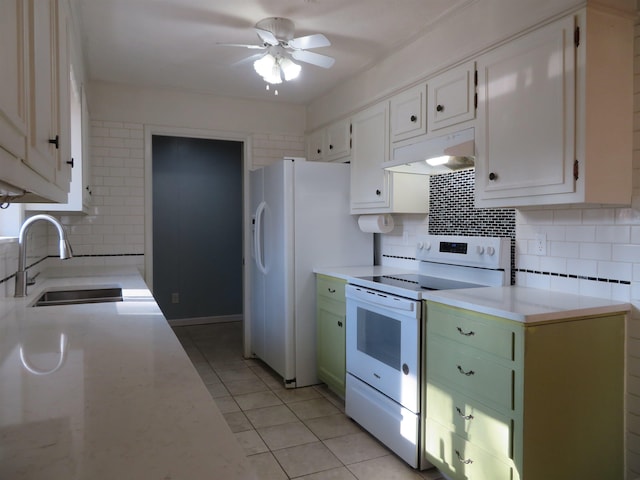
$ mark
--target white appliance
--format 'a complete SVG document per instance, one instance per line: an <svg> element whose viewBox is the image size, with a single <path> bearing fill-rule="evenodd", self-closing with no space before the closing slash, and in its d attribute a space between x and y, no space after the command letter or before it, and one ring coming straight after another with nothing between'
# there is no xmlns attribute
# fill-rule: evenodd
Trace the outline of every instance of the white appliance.
<svg viewBox="0 0 640 480"><path fill-rule="evenodd" d="M425 402L422 367L425 363L424 338L426 327L421 293L428 290L459 289L506 285L510 283L510 238L439 236L431 235L419 239L415 257L420 260L418 273L352 278L346 288L347 319L346 340L346 384L345 413L366 429L414 468L426 468L431 465L421 455Z"/></svg>
<svg viewBox="0 0 640 480"><path fill-rule="evenodd" d="M315 281L313 269L319 267L358 265L371 265L373 261L373 233L363 233L358 227L357 218L349 215L350 166L346 164L308 162L303 159L286 158L275 164L250 172L251 204L253 214L251 278L250 344L253 354L282 376L286 387L294 388L318 383L316 365Z"/></svg>

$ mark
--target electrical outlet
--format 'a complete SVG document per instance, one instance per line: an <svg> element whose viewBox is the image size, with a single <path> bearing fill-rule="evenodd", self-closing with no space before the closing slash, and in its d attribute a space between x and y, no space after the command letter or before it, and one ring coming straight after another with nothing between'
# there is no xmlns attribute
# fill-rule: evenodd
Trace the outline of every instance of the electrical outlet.
<svg viewBox="0 0 640 480"><path fill-rule="evenodd" d="M178 304L180 301L179 297L179 293L172 293L171 296L171 302L174 304Z"/></svg>
<svg viewBox="0 0 640 480"><path fill-rule="evenodd" d="M540 233L535 235L534 252L535 255L547 255L547 247L546 234Z"/></svg>

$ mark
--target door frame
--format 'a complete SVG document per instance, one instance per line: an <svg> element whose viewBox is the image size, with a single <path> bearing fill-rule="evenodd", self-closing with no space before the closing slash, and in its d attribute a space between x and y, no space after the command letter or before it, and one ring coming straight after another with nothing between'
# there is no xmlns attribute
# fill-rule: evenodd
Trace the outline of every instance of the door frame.
<svg viewBox="0 0 640 480"><path fill-rule="evenodd" d="M253 165L251 152L252 148L251 135L246 133L238 133L201 129L186 128L156 125L144 125L144 199L145 203L144 222L145 239L144 244L144 278L149 289L153 292L153 181L152 174L153 162L152 139L153 135L220 140L238 141L243 143L242 161L243 231L243 264L242 268L243 280L243 319L249 318L250 306L249 298L250 282L248 269L250 256L251 238L246 229L251 215L249 199L249 169ZM247 356L247 347L251 343L247 341L250 335L248 322L243 321L243 326L245 342L245 356Z"/></svg>

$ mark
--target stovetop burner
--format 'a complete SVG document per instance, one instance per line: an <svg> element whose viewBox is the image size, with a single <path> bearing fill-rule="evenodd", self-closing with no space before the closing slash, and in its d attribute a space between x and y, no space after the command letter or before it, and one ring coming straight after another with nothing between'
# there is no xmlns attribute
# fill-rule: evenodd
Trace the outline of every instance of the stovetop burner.
<svg viewBox="0 0 640 480"><path fill-rule="evenodd" d="M435 290L456 289L481 287L482 285L452 280L444 278L427 276L418 274L396 274L392 275L387 275L360 277L361 279L379 284L392 286L416 291L429 290Z"/></svg>

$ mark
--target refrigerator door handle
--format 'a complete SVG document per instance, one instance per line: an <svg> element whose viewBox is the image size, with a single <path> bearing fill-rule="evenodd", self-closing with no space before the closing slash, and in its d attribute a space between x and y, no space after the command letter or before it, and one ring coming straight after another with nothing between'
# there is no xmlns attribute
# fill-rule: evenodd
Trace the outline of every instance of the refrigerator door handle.
<svg viewBox="0 0 640 480"><path fill-rule="evenodd" d="M263 251L261 239L263 237L262 233L263 225L263 216L266 208L266 204L263 200L257 207L255 215L254 238L254 254L256 266L263 274L267 274L267 270L263 260Z"/></svg>

